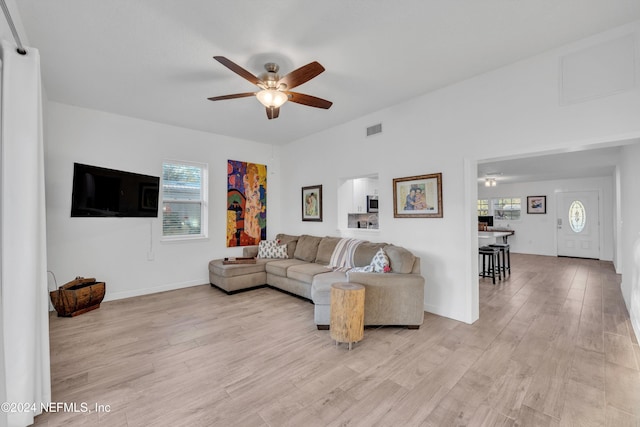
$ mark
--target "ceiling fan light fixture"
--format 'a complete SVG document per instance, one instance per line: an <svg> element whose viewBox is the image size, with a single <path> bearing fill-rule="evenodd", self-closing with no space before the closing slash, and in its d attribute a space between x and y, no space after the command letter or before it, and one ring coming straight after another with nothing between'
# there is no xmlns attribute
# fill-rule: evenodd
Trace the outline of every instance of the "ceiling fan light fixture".
<svg viewBox="0 0 640 427"><path fill-rule="evenodd" d="M288 97L285 93L275 89L264 89L256 93L256 97L262 105L266 107L273 108L278 108L288 101Z"/></svg>
<svg viewBox="0 0 640 427"><path fill-rule="evenodd" d="M312 79L325 71L324 67L316 61L296 69L281 78L277 73L279 67L274 63L265 64L266 73L262 74L260 78L223 56L214 56L215 60L244 79L260 88L259 92L248 92L217 96L206 98L211 101L225 100L255 96L266 109L268 119L274 119L279 117L280 107L288 101L314 108L329 109L333 103L324 99L302 93L290 92L289 90L301 85Z"/></svg>

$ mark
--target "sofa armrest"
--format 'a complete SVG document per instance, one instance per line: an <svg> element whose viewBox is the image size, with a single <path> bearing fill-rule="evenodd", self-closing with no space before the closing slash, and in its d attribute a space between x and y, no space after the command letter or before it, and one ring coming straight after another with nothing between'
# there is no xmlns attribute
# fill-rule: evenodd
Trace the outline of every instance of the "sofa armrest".
<svg viewBox="0 0 640 427"><path fill-rule="evenodd" d="M249 246L243 247L243 257L257 257L259 248L260 247L256 245L254 246Z"/></svg>
<svg viewBox="0 0 640 427"><path fill-rule="evenodd" d="M422 325L424 314L424 289L425 279L421 275L409 273L405 274L393 273L373 273L353 272L349 274L349 282L364 284L365 288L365 324L372 325L376 324L391 325Z"/></svg>

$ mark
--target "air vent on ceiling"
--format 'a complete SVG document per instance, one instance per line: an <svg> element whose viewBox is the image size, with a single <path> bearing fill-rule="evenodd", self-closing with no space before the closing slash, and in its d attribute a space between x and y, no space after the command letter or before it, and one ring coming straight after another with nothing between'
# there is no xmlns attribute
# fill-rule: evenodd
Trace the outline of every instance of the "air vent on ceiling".
<svg viewBox="0 0 640 427"><path fill-rule="evenodd" d="M374 125L367 128L367 136L371 136L382 132L382 124L380 123L375 125Z"/></svg>

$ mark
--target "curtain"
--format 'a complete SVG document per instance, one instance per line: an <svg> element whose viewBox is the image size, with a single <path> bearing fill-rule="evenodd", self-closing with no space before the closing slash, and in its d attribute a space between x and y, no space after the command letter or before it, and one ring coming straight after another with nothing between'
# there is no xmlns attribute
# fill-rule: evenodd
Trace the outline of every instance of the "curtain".
<svg viewBox="0 0 640 427"><path fill-rule="evenodd" d="M0 255L0 301L1 307L0 338L3 385L5 402L28 402L36 405L36 412L1 413L7 426L25 426L33 423L34 416L40 413L40 405L51 401L50 363L49 357L48 298L46 263L46 234L44 180L44 162L42 128L42 106L39 51L29 47L26 55L17 54L15 44L3 41L1 54L2 66L1 120L0 231L2 245Z"/></svg>

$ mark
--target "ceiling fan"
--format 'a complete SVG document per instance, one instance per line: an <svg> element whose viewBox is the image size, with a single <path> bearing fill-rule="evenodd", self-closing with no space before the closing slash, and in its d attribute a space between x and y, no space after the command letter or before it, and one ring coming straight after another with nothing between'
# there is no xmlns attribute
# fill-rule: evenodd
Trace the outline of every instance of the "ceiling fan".
<svg viewBox="0 0 640 427"><path fill-rule="evenodd" d="M207 99L214 101L255 96L265 106L268 119L278 118L280 107L287 101L318 108L329 109L333 103L317 97L290 91L292 89L310 80L325 71L324 67L315 61L299 68L282 77L277 74L279 67L276 63L265 63L265 73L261 74L259 78L230 60L221 56L213 56L216 60L229 69L260 88L259 92L248 92L212 97Z"/></svg>

